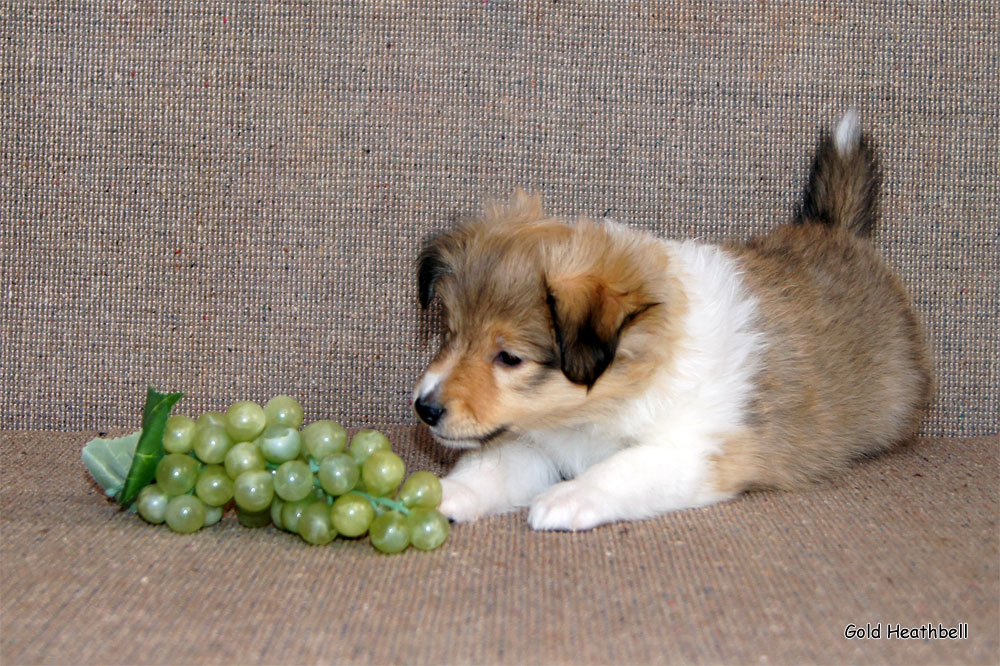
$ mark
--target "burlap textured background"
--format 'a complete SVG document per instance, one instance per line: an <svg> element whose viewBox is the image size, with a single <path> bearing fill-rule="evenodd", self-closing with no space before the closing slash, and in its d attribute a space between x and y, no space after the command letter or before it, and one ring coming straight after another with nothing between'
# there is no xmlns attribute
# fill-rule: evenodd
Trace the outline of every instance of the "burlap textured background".
<svg viewBox="0 0 1000 666"><path fill-rule="evenodd" d="M609 216L670 236L744 237L787 218L795 207L818 132L854 106L880 148L885 176L879 244L909 286L928 327L939 367L940 398L923 431L934 436L996 433L1000 408L998 116L998 10L996 2L835 3L798 1L777 3L321 2L269 3L174 1L0 4L2 171L0 183L0 426L19 429L78 429L134 426L145 384L188 393L182 412L225 407L232 399L288 392L301 398L309 418L332 415L350 425L414 422L407 405L410 386L431 352L414 296L412 263L425 236L519 184L540 190L555 213Z"/></svg>

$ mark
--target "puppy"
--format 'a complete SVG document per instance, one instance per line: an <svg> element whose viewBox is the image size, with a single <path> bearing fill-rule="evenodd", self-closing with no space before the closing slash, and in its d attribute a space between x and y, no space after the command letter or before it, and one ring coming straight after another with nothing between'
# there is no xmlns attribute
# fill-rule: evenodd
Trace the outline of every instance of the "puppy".
<svg viewBox="0 0 1000 666"><path fill-rule="evenodd" d="M437 236L423 251L418 262L419 300L425 309L436 297L442 303L442 347L414 389L413 408L441 444L468 450L443 482L442 512L458 522L529 506L529 525L543 530L578 530L731 499L751 488L793 489L844 469L852 460L884 451L914 435L932 394L932 376L920 326L902 286L871 244L878 187L875 159L851 111L818 146L801 213L792 222L739 246L661 240L610 221L580 220L571 224L546 216L538 200L519 191L507 207L489 206L484 217Z"/></svg>

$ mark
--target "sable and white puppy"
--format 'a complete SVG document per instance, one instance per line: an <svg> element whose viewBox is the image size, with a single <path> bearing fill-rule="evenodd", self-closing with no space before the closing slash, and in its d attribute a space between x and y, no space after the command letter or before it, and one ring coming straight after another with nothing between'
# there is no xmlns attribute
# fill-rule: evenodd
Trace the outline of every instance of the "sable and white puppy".
<svg viewBox="0 0 1000 666"><path fill-rule="evenodd" d="M751 488L793 489L844 468L854 459L883 451L913 436L932 394L932 377L920 327L904 289L870 243L879 184L874 159L852 111L819 146L801 212L792 222L740 246L658 239L609 221L580 220L571 224L546 216L538 200L519 191L509 206L489 208L483 219L466 223L435 238L421 254L418 271L420 303L426 308L436 296L444 307L442 348L415 387L413 408L443 446L471 449L443 481L442 512L461 522L530 505L529 522L536 529L575 530L728 500Z"/></svg>

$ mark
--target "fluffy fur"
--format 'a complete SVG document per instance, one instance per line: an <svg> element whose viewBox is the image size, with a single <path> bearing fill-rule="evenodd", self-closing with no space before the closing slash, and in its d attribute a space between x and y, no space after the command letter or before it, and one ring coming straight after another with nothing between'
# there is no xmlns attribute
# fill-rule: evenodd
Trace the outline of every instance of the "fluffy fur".
<svg viewBox="0 0 1000 666"><path fill-rule="evenodd" d="M442 302L442 347L414 389L414 408L443 445L468 449L444 481L443 512L460 522L529 505L529 523L536 529L574 530L727 500L750 488L794 488L844 469L853 459L883 451L913 435L931 396L931 375L920 327L902 287L868 241L874 223L878 178L874 158L852 112L819 145L800 215L791 223L740 246L661 240L609 221L579 220L571 224L546 216L538 199L519 191L509 205L488 207L484 216L442 234L429 243L418 260L420 303Z"/></svg>

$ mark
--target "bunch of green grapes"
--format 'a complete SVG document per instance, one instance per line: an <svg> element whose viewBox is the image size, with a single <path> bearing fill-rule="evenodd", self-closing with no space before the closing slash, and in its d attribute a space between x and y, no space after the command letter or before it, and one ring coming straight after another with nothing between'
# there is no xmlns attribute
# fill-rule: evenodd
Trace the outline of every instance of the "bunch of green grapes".
<svg viewBox="0 0 1000 666"><path fill-rule="evenodd" d="M345 429L332 420L319 420L301 429L304 413L299 403L289 396L276 396L263 407L251 401L235 402L226 413L207 411L195 421L179 414L168 417L163 439L164 455L156 467L154 482L141 490L135 504L140 515L150 523L165 523L175 532L190 533L219 521L227 507L234 503L240 523L251 528L270 524L296 534L311 544L326 544L338 536L357 538L367 534L373 546L384 553L399 553L411 545L422 550L436 549L447 539L450 523L436 508L441 500L441 483L434 474L417 470L404 481L405 465L382 433L366 429L354 435L348 448Z"/></svg>

